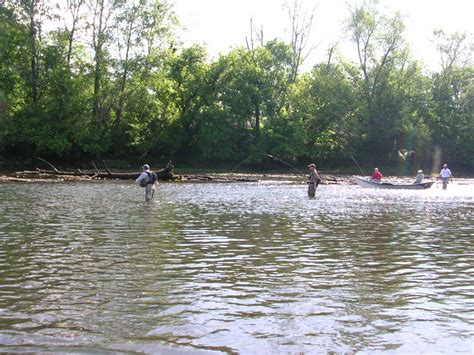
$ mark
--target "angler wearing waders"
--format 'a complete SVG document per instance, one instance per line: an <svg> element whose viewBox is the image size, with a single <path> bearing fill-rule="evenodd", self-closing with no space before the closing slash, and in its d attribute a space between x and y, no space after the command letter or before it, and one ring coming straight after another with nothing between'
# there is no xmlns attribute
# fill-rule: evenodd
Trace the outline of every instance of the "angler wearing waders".
<svg viewBox="0 0 474 355"><path fill-rule="evenodd" d="M154 196L155 189L155 185L157 181L157 176L155 172L150 171L149 165L145 164L142 168L143 168L143 172L140 175L136 180L136 183L145 188L145 200L148 201L152 200Z"/></svg>
<svg viewBox="0 0 474 355"><path fill-rule="evenodd" d="M314 197L316 192L316 189L321 180L317 171L316 170L316 165L312 163L308 165L309 171L310 171L309 175L308 186L308 196L310 197Z"/></svg>

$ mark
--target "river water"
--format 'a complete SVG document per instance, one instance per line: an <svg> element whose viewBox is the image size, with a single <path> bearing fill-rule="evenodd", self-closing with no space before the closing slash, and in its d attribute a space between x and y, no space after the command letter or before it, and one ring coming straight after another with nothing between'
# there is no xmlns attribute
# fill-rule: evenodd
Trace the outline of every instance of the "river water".
<svg viewBox="0 0 474 355"><path fill-rule="evenodd" d="M360 353L474 353L474 185L453 183L444 192L438 184L425 191L373 190L350 186L319 186L315 200L307 198L305 185L276 182L228 184L159 184L153 203L144 203L142 189L127 182L45 183L41 184L0 184L0 351L22 352L143 353L187 354Z"/></svg>

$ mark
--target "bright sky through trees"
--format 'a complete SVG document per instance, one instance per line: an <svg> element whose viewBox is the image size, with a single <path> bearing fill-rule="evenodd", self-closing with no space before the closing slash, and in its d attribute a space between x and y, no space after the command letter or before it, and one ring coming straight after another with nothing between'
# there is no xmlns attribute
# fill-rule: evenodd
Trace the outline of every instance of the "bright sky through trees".
<svg viewBox="0 0 474 355"><path fill-rule="evenodd" d="M250 35L250 17L258 29L262 26L266 41L277 37L287 41L289 21L287 13L283 8L284 0L174 0L177 15L186 28L181 35L186 44L196 43L205 45L210 55L214 57L221 53L227 53L230 48L245 45L245 37ZM432 42L434 30L440 28L449 33L458 32L474 33L474 22L471 17L474 12L474 0L380 0L380 8L392 14L397 10L402 14L406 28L405 36L410 42L414 58L422 60L432 71L438 69L439 57ZM338 53L346 58L355 57L355 49L349 45L344 33L344 22L348 15L350 4L361 3L353 0L302 0L303 7L309 11L316 7L315 18L312 31L310 45L318 45L306 62L306 66L325 60L328 46L338 41ZM291 4L294 0L285 0Z"/></svg>

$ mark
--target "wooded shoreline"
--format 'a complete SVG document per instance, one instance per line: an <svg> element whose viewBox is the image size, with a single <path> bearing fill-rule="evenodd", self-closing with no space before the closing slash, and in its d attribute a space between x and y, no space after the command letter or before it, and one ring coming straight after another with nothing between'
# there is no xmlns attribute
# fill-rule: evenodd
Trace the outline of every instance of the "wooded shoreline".
<svg viewBox="0 0 474 355"><path fill-rule="evenodd" d="M362 166L404 166L412 172L445 163L474 172L474 108L472 35L436 30L430 44L442 65L432 71L412 55L405 31L404 19L397 12L390 13L374 0L349 8L347 20L340 30L341 38L348 38L352 54L347 57L339 53L336 42L328 51L328 57L304 64L310 70L303 70L304 48L290 40L272 39L239 44L217 58L209 58L205 45L184 46L180 41L172 9L163 0L121 1L8 0L0 2L0 64L0 169L4 166L3 158L24 161L35 155L67 162L101 157L163 161L171 159L182 164L223 164L270 169L277 166L277 157L299 167L315 161L325 167L353 164L355 160ZM290 38L306 39L313 17L296 6L289 24L302 21L299 29L292 26ZM260 37L251 29L250 38Z"/></svg>

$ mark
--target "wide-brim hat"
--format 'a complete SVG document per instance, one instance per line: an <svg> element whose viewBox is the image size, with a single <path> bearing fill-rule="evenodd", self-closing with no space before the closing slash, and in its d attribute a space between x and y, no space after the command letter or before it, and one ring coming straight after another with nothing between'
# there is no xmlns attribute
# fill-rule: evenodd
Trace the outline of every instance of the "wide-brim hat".
<svg viewBox="0 0 474 355"><path fill-rule="evenodd" d="M418 173L423 173L423 170L418 170Z"/></svg>
<svg viewBox="0 0 474 355"><path fill-rule="evenodd" d="M308 165L308 168L312 167L316 168L316 165L313 163L312 163Z"/></svg>

